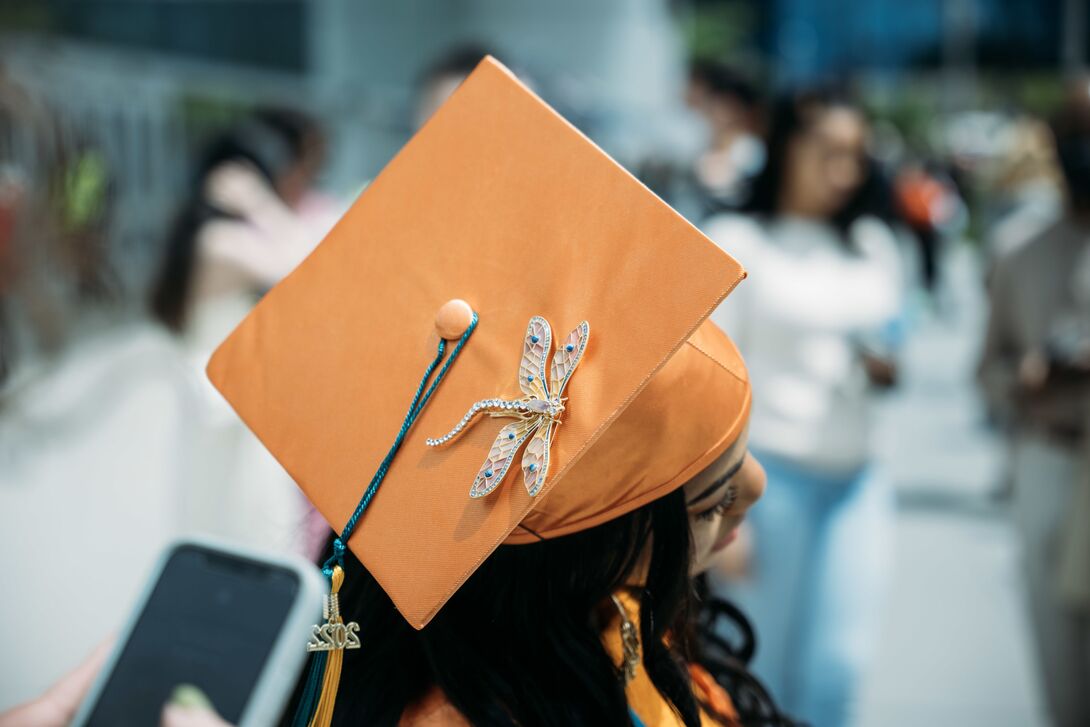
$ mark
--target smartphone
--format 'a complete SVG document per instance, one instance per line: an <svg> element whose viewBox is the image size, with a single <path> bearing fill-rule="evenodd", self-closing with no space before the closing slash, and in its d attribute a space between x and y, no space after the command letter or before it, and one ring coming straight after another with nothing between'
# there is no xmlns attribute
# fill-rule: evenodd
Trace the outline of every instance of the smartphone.
<svg viewBox="0 0 1090 727"><path fill-rule="evenodd" d="M120 639L72 724L90 727L158 726L162 709L179 685L195 686L205 694L219 715L230 723L244 727L275 724L294 687L306 657L306 645L313 624L320 621L322 597L327 590L317 567L301 559L268 555L210 540L190 539L171 545L162 557Z"/></svg>

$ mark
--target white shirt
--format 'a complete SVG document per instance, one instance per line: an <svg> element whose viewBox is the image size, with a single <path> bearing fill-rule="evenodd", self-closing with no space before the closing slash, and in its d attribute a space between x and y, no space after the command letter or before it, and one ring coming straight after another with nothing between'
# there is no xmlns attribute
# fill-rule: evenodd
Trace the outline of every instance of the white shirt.
<svg viewBox="0 0 1090 727"><path fill-rule="evenodd" d="M860 346L881 336L883 330L900 313L903 284L899 254L892 231L876 218L861 218L851 228L848 241L831 225L795 218L781 218L764 224L734 214L713 218L707 225L708 236L742 263L749 275L711 317L735 340L746 360L754 391L749 441L755 447L809 469L833 475L851 473L868 462L870 386L859 354Z"/></svg>

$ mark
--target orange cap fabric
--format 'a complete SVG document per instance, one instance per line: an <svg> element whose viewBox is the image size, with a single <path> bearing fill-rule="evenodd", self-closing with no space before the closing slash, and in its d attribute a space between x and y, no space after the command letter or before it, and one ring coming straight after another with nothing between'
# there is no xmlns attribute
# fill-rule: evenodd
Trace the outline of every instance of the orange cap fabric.
<svg viewBox="0 0 1090 727"><path fill-rule="evenodd" d="M421 629L496 547L586 529L668 493L708 464L737 437L749 411L749 384L737 349L706 317L744 276L742 268L515 79L491 58L485 60L372 183L323 242L292 274L271 290L214 354L207 369L212 381L336 530L345 524L391 444L438 342L437 312L451 300L464 299L479 315L479 324L402 444L383 483L347 544L381 584L409 623ZM536 314L547 319L558 342L585 319L591 331L585 354L563 393L569 398L553 440L547 478L535 498L530 496L515 465L491 494L471 500L468 493L504 422L485 417L445 448L428 448L424 441L448 432L473 402L490 397L520 399L519 363L527 322Z"/></svg>

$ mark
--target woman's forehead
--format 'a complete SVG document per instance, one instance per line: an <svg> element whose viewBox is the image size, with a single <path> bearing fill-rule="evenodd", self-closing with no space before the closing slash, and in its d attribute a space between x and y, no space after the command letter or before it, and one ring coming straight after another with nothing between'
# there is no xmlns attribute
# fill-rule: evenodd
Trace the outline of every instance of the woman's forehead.
<svg viewBox="0 0 1090 727"><path fill-rule="evenodd" d="M745 456L748 448L748 423L735 442L728 447L716 460L686 483L683 488L687 496L687 500L703 492L718 479L736 467Z"/></svg>
<svg viewBox="0 0 1090 727"><path fill-rule="evenodd" d="M867 127L864 117L856 110L845 107L834 107L828 109L817 118L811 129L817 137L829 143L844 145L860 144L864 142L867 134Z"/></svg>

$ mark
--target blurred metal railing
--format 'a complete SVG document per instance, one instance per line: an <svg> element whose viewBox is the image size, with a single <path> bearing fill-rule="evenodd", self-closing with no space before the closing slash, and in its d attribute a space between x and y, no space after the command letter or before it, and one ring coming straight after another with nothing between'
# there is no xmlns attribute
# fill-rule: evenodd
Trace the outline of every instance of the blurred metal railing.
<svg viewBox="0 0 1090 727"><path fill-rule="evenodd" d="M66 144L98 148L109 165L112 206L108 261L119 284L122 299L139 297L157 260L168 224L188 181L193 148L212 131L257 105L280 104L301 107L328 121L307 77L157 56L153 54L36 37L0 36L0 65L8 75L46 103Z"/></svg>

